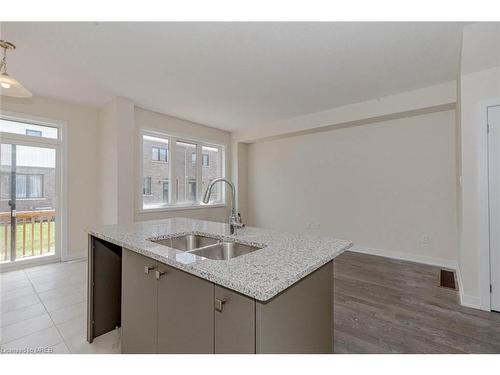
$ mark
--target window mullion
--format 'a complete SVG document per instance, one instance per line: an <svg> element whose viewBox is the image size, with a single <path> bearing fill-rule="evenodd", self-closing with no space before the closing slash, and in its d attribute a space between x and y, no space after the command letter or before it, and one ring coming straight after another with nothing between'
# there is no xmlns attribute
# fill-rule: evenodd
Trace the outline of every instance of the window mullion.
<svg viewBox="0 0 500 375"><path fill-rule="evenodd" d="M169 143L168 151L169 155L169 162L169 200L171 205L177 204L176 195L177 197L177 186L175 177L176 175L175 148L176 150L176 138L172 137L168 137Z"/></svg>
<svg viewBox="0 0 500 375"><path fill-rule="evenodd" d="M225 149L222 147L217 147L219 151L218 152L218 162L220 166L220 177L226 177L225 164ZM226 204L226 199L225 201L226 194L226 190L227 186L224 186L221 190L220 201L225 204Z"/></svg>
<svg viewBox="0 0 500 375"><path fill-rule="evenodd" d="M197 142L196 151L196 170L197 192L197 203L201 203L202 199L203 199L202 182L202 144L198 143Z"/></svg>

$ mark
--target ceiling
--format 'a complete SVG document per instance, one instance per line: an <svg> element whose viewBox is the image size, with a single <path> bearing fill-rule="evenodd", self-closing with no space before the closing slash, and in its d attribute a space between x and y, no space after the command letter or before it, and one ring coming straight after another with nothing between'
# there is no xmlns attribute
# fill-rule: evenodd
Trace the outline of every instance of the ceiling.
<svg viewBox="0 0 500 375"><path fill-rule="evenodd" d="M98 106L117 96L129 98L141 107L230 131L264 125L268 123L436 84L456 79L463 23L3 23L0 27L0 37L16 44L18 49L8 55L9 72L37 95Z"/></svg>

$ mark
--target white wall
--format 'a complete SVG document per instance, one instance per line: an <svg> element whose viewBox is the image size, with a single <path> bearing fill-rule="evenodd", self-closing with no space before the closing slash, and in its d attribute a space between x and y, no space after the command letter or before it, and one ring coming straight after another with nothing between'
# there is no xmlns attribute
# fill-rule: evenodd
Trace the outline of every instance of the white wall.
<svg viewBox="0 0 500 375"><path fill-rule="evenodd" d="M129 223L133 221L134 215L134 202L133 198L134 190L134 139L135 135L134 112L134 103L127 99L117 97L102 107L99 112L100 134L99 140L100 144L101 194L101 214L103 224Z"/></svg>
<svg viewBox="0 0 500 375"><path fill-rule="evenodd" d="M455 124L455 111L445 111L406 118L253 144L248 147L248 201L249 223L253 225L290 231L304 231L310 222L313 227L310 232L352 240L359 245L410 255L423 260L452 264L457 260ZM428 234L428 244L421 238Z"/></svg>
<svg viewBox="0 0 500 375"><path fill-rule="evenodd" d="M99 211L100 203L99 185L100 181L99 170L99 146L98 115L97 109L63 102L41 97L34 97L30 99L18 99L2 97L0 106L2 110L52 119L67 121L67 198L68 258L76 258L85 256L87 247L87 236L83 229L100 222L100 215Z"/></svg>
<svg viewBox="0 0 500 375"><path fill-rule="evenodd" d="M490 309L489 276L488 188L487 159L486 105L500 104L500 34L500 23L477 23L464 27L462 51L461 55L460 102L458 106L460 119L461 165L462 186L459 192L461 196L460 241L459 263L461 272L462 286L461 296L463 304L488 310Z"/></svg>
<svg viewBox="0 0 500 375"><path fill-rule="evenodd" d="M247 223L248 219L247 202L247 197L248 193L247 190L248 186L247 177L247 168L248 162L247 158L248 152L248 144L239 142L234 137L234 132L231 135L231 152L230 156L231 160L231 179L235 185L237 193L237 201L236 199L237 210L241 215L243 223Z"/></svg>
<svg viewBox="0 0 500 375"><path fill-rule="evenodd" d="M464 27L460 60L460 70L462 75L470 73L477 72L500 66L500 22L478 22Z"/></svg>
<svg viewBox="0 0 500 375"><path fill-rule="evenodd" d="M115 111L115 107L111 105L105 105L99 111L99 136L98 140L100 147L100 159L102 162L100 165L100 198L101 204L100 208L101 220L102 224L113 224L117 223L118 201L115 196L118 188L118 172L116 162L118 157L115 139L116 132Z"/></svg>
<svg viewBox="0 0 500 375"><path fill-rule="evenodd" d="M238 197L238 204L237 202L238 211L241 215L244 223L248 220L248 203L247 199L248 193L248 144L242 143L238 143L237 154L238 152L238 163L237 184L238 188L237 193ZM233 178L236 178L234 174L233 172Z"/></svg>
<svg viewBox="0 0 500 375"><path fill-rule="evenodd" d="M134 167L135 173L134 196L136 211L135 209L134 221L140 221L174 217L185 217L216 221L227 221L229 214L229 207L220 207L189 209L171 211L153 212L140 212L141 203L139 197L138 191L143 188L140 184L141 180L139 174L142 157L139 157L139 151L140 133L142 129L162 132L169 134L208 141L218 144L224 145L226 156L225 160L226 176L231 177L231 169L230 162L231 158L230 133L225 131L194 123L136 107L135 110L135 125L136 137L135 148L136 162ZM228 199L230 194L225 194Z"/></svg>
<svg viewBox="0 0 500 375"><path fill-rule="evenodd" d="M489 309L489 266L488 262L489 240L488 236L487 157L486 108L488 104L500 104L500 68L494 68L461 76L461 124L462 168L461 172L463 181L462 186L462 228L461 232L460 263L464 292L469 304L477 306L481 304L483 308ZM480 253L484 253L483 260Z"/></svg>

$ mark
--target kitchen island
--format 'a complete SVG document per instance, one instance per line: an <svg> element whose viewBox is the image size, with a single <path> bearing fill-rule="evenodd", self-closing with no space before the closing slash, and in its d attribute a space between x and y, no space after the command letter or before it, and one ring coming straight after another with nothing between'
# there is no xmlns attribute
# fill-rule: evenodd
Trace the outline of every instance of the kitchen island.
<svg viewBox="0 0 500 375"><path fill-rule="evenodd" d="M333 259L351 246L349 241L249 227L239 230L237 235L229 235L229 226L223 223L179 218L97 227L89 230L88 341L117 327L121 327L122 353L331 353L333 341Z"/></svg>

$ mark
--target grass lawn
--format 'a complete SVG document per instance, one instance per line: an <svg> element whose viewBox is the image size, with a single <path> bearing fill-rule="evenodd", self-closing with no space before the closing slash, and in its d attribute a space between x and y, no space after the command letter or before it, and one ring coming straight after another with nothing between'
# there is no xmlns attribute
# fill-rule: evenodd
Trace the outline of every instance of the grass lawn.
<svg viewBox="0 0 500 375"><path fill-rule="evenodd" d="M24 257L43 254L55 251L55 222L50 222L50 247L48 244L48 235L49 223L44 222L41 229L40 227L40 223L35 223L33 227L31 223L26 223L25 242L25 253ZM0 260L5 260L7 255L10 251L10 225L7 225L7 246L6 248L5 229L5 224L0 224ZM16 258L23 258L23 225L21 223L16 226L17 238L16 245L17 251ZM43 246L43 251L41 251L41 246ZM42 235L40 237L40 229ZM40 241L41 238L42 244Z"/></svg>

